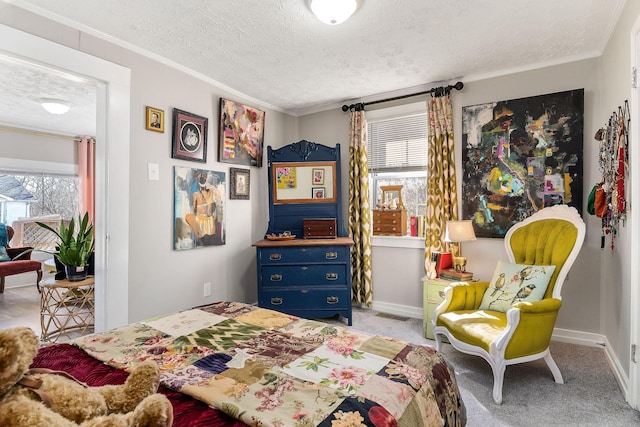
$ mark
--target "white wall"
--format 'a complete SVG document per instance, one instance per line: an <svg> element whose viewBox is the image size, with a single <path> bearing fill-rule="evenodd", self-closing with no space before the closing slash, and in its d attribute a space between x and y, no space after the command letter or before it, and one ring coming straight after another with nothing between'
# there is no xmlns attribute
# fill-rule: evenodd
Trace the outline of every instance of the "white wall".
<svg viewBox="0 0 640 427"><path fill-rule="evenodd" d="M630 361L631 347L630 335L631 286L639 286L637 277L631 278L631 264L639 260L631 258L631 244L633 238L638 239L638 235L631 235L632 225L637 228L640 224L632 224L629 220L620 224L615 249L603 251L601 255L601 331L607 338L611 349L619 360L623 371L628 374ZM632 24L640 17L640 1L626 1L618 23L601 58L601 71L599 83L601 90L599 124L603 124L613 112L627 100L631 101L632 92L631 83L631 49L630 45ZM630 169L628 195L631 187L640 185L640 175L637 170ZM638 202L628 199L630 208L638 208ZM637 138L638 129L630 129L632 137ZM638 111L631 110L631 115L637 117ZM638 147L630 144L631 151Z"/></svg>

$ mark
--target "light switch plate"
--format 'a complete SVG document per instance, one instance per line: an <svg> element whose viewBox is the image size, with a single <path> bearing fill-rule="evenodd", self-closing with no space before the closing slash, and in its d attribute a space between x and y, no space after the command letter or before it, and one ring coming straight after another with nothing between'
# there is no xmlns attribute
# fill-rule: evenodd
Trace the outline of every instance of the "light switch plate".
<svg viewBox="0 0 640 427"><path fill-rule="evenodd" d="M159 165L154 163L148 163L148 179L152 181L155 180L159 180Z"/></svg>

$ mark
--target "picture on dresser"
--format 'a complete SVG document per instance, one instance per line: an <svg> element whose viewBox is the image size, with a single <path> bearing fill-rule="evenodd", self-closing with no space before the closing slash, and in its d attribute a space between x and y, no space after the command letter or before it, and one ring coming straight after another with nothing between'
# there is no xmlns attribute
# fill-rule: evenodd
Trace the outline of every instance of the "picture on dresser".
<svg viewBox="0 0 640 427"><path fill-rule="evenodd" d="M321 199L325 198L325 188L323 187L313 187L312 190L312 198L315 199Z"/></svg>
<svg viewBox="0 0 640 427"><path fill-rule="evenodd" d="M312 184L315 185L323 185L324 183L324 169L320 168L314 168L312 171Z"/></svg>
<svg viewBox="0 0 640 427"><path fill-rule="evenodd" d="M225 201L226 187L225 172L220 172L188 167L174 166L174 237L173 246L174 250L185 250L208 246L225 245Z"/></svg>
<svg viewBox="0 0 640 427"><path fill-rule="evenodd" d="M262 165L265 112L253 107L229 100L221 98L220 103L219 156L218 160L222 162L261 167Z"/></svg>
<svg viewBox="0 0 640 427"><path fill-rule="evenodd" d="M276 167L276 178L277 188L282 189L291 189L297 187L297 182L296 167Z"/></svg>

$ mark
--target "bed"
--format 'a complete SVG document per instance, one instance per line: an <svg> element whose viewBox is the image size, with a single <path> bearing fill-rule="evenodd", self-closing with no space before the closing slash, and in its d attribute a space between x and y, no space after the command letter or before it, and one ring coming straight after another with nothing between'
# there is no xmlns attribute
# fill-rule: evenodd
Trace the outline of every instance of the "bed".
<svg viewBox="0 0 640 427"><path fill-rule="evenodd" d="M161 369L161 392L168 396L174 407L174 426L359 426L436 426L463 426L466 421L465 410L452 369L441 355L432 348L381 336L375 336L349 328L301 318L237 302L220 302L214 304L169 314L105 332L81 337L67 344L57 344L41 348L32 366L65 371L89 385L118 384L124 382L130 369L148 358L156 361Z"/></svg>

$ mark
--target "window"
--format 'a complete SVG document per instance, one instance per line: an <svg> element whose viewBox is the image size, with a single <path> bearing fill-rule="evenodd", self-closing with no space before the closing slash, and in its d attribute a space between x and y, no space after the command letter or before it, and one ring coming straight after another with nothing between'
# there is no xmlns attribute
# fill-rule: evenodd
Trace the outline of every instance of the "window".
<svg viewBox="0 0 640 427"><path fill-rule="evenodd" d="M407 212L407 230L411 235L411 217L417 217L426 215L427 161L428 145L426 104L420 103L401 107L404 111L394 108L367 112L367 143L368 163L372 193L371 198L374 208L382 196L381 186L392 185L402 185L402 199Z"/></svg>
<svg viewBox="0 0 640 427"><path fill-rule="evenodd" d="M0 172L0 222L13 226L15 233L13 246L30 246L40 249L52 250L55 238L52 234L36 225L35 221L44 222L56 229L59 225L61 220L68 220L77 215L78 199L78 180L77 176L61 174L26 172L22 173L13 171L4 173Z"/></svg>

